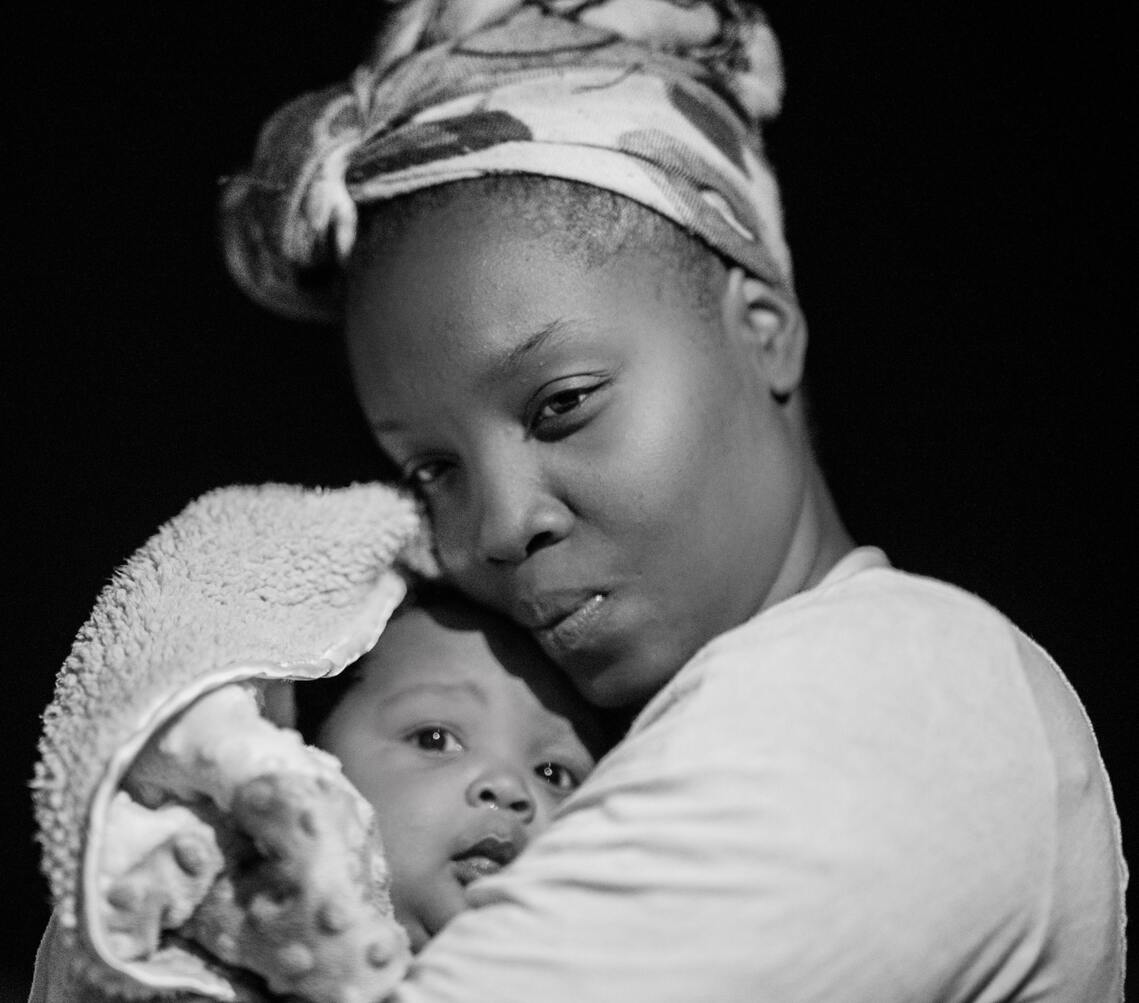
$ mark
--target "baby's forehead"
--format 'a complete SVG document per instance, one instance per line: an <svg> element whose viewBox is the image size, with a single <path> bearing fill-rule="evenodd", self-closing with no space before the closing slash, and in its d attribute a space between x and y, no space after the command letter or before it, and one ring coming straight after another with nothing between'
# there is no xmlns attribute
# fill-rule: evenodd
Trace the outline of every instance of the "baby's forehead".
<svg viewBox="0 0 1139 1003"><path fill-rule="evenodd" d="M363 667L376 688L389 690L416 683L424 687L429 683L439 694L485 691L514 684L521 685L537 674L558 672L523 631L502 618L457 601L446 600L414 606L400 611L389 624Z"/></svg>
<svg viewBox="0 0 1139 1003"><path fill-rule="evenodd" d="M568 721L575 730L595 731L597 714L574 689L567 678L522 629L507 620L465 602L448 602L411 607L400 612L390 623L363 667L367 689L381 702L407 694L422 702L473 702L505 709L545 726L559 720Z"/></svg>
<svg viewBox="0 0 1139 1003"><path fill-rule="evenodd" d="M526 643L529 639L525 632L507 619L460 598L447 595L440 598L434 597L413 601L398 609L381 636L377 648L385 644L391 646L407 644L422 648L468 650L489 647L491 642L505 641Z"/></svg>

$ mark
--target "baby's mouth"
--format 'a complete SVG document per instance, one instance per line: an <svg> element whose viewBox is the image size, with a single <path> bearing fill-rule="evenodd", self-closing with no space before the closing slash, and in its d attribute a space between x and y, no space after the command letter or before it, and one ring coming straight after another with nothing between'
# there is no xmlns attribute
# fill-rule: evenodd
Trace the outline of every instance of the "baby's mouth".
<svg viewBox="0 0 1139 1003"><path fill-rule="evenodd" d="M454 872L460 884L464 887L479 878L497 873L519 855L520 848L514 841L493 835L488 835L452 858L454 867Z"/></svg>

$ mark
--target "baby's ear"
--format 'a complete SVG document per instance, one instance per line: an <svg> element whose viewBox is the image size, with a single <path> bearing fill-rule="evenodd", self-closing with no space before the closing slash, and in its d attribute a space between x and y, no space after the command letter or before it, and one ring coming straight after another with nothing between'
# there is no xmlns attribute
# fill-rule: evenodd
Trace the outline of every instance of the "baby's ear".
<svg viewBox="0 0 1139 1003"><path fill-rule="evenodd" d="M725 331L748 351L756 366L758 374L776 399L783 403L797 389L802 381L807 340L806 322L797 302L791 294L761 279L754 277L738 266L729 269L722 299L722 321Z"/></svg>

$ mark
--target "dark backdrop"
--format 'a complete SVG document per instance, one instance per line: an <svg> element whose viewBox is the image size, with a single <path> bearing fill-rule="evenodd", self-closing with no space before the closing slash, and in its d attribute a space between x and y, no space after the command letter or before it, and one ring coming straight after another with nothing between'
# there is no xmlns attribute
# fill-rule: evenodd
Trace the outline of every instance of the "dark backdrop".
<svg viewBox="0 0 1139 1003"><path fill-rule="evenodd" d="M1124 637L1133 591L1128 470L1135 465L1129 359L1135 330L1135 283L1123 265L1134 168L1120 152L1135 120L1123 69L1122 25L1066 7L1022 19L978 5L838 5L768 4L784 44L789 90L783 119L770 132L771 152L781 173L799 289L812 330L811 371L821 449L842 507L859 541L881 544L898 565L958 582L1004 609L1058 658L1089 708L1127 820L1135 691ZM336 2L245 4L200 0L191 4L41 4L14 29L4 161L15 168L5 192L10 267L4 389L10 588L0 781L4 866L0 872L0 1000L23 1000L36 940L48 913L32 840L27 791L40 713L74 634L113 567L192 497L219 484L271 480L330 485L373 476L375 457L356 419L333 335L273 320L248 304L228 284L216 253L213 216L217 177L244 164L263 115L296 93L342 77L365 47L375 5Z"/></svg>

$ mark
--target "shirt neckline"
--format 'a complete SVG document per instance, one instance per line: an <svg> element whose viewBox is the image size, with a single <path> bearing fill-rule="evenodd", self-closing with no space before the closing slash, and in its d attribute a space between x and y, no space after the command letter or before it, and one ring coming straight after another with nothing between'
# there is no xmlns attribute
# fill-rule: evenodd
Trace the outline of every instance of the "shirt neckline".
<svg viewBox="0 0 1139 1003"><path fill-rule="evenodd" d="M780 607L783 603L778 603L773 606L761 611L744 623L709 640L648 702L634 718L626 737L632 736L664 713L697 678L693 666L702 662L704 653L721 638ZM863 571L891 567L890 561L884 551L874 546L859 546L844 555L817 584L783 601L789 602L812 593L816 590L846 580Z"/></svg>
<svg viewBox="0 0 1139 1003"><path fill-rule="evenodd" d="M891 566L890 562L884 551L875 546L859 546L850 551L839 560L813 588L817 588L833 584L846 579L862 571L877 568L887 568ZM807 589L807 593L813 590Z"/></svg>

